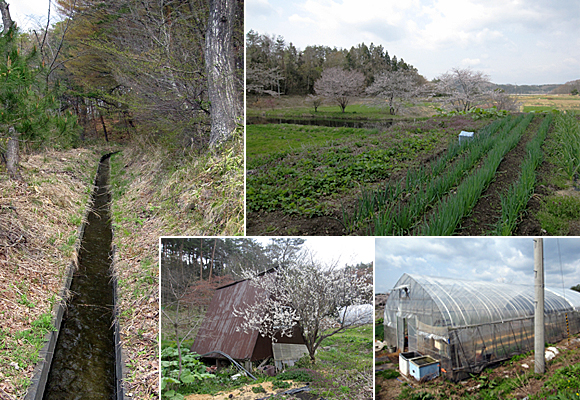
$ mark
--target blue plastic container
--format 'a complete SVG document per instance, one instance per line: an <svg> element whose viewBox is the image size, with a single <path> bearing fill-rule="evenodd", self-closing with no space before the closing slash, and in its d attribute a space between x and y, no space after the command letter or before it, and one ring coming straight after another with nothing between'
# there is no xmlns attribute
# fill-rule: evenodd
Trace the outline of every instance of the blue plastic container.
<svg viewBox="0 0 580 400"><path fill-rule="evenodd" d="M433 379L439 376L440 372L440 362L428 356L424 356L422 357L414 358L409 360L409 374L419 381L425 381Z"/></svg>

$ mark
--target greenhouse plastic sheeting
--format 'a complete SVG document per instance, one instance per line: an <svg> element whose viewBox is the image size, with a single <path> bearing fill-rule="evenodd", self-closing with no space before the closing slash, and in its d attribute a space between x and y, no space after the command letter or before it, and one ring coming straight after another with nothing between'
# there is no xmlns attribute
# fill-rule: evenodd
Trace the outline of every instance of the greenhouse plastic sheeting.
<svg viewBox="0 0 580 400"><path fill-rule="evenodd" d="M345 313L345 309L343 308L339 310L340 319L343 320L346 325L355 323L359 324L368 324L373 323L373 315L374 309L373 305L369 304L359 305L349 306L346 310L346 316Z"/></svg>
<svg viewBox="0 0 580 400"><path fill-rule="evenodd" d="M455 377L459 377L461 372L477 372L490 363L527 351L533 347L534 282L527 285L518 285L423 276L404 274L398 281L386 302L384 315L385 339L390 346L421 352L442 360L442 367ZM555 341L580 331L580 292L560 289L545 289L545 313L546 341Z"/></svg>

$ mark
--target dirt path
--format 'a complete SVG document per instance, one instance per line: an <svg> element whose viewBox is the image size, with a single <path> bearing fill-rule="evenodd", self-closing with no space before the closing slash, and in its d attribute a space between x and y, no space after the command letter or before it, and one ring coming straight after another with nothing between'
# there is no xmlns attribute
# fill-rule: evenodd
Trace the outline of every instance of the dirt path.
<svg viewBox="0 0 580 400"><path fill-rule="evenodd" d="M505 193L512 184L517 181L521 171L521 165L527 156L526 146L531 139L535 136L543 118L535 117L528 126L521 139L515 147L503 159L498 168L494 179L488 188L485 190L469 216L463 219L461 226L456 232L460 235L473 236L484 235L489 234L501 217L501 202L500 195Z"/></svg>
<svg viewBox="0 0 580 400"><path fill-rule="evenodd" d="M273 383L268 381L260 384L255 384L247 385L241 388L226 392L220 393L214 396L207 394L194 394L186 396L186 400L224 400L228 399L251 400L261 399L265 397L270 396L287 391L287 390L304 386L304 384L293 382L291 382L291 387L288 389L273 389ZM259 392L254 392L258 386L264 390Z"/></svg>

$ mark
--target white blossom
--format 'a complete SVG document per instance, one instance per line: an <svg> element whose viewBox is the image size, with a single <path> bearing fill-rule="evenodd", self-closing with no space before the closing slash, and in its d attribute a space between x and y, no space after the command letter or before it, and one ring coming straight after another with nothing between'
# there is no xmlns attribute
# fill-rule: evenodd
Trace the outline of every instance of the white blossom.
<svg viewBox="0 0 580 400"><path fill-rule="evenodd" d="M310 257L303 257L288 265L259 275L249 270L243 271L243 276L263 294L254 304L245 304L243 309L235 310L235 316L243 316L244 322L238 329L247 332L256 329L261 335L275 339L276 335L291 336L296 326L304 338L312 360L317 347L323 339L347 328L364 324L364 319L346 319L344 310L351 306L371 303L373 289L371 268L367 270L348 268L339 268L335 265L325 268Z"/></svg>

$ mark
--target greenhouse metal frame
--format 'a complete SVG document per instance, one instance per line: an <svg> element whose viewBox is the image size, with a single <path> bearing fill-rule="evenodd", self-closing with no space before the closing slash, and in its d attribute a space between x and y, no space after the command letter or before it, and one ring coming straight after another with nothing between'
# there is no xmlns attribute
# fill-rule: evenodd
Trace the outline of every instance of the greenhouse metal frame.
<svg viewBox="0 0 580 400"><path fill-rule="evenodd" d="M479 373L487 366L534 349L534 284L524 285L474 281L404 274L396 284L385 305L384 318L384 328L386 345L405 351L415 351L441 361L441 373L454 382L468 377L470 373ZM551 343L556 342L580 331L580 293L570 290L545 288L545 340Z"/></svg>

